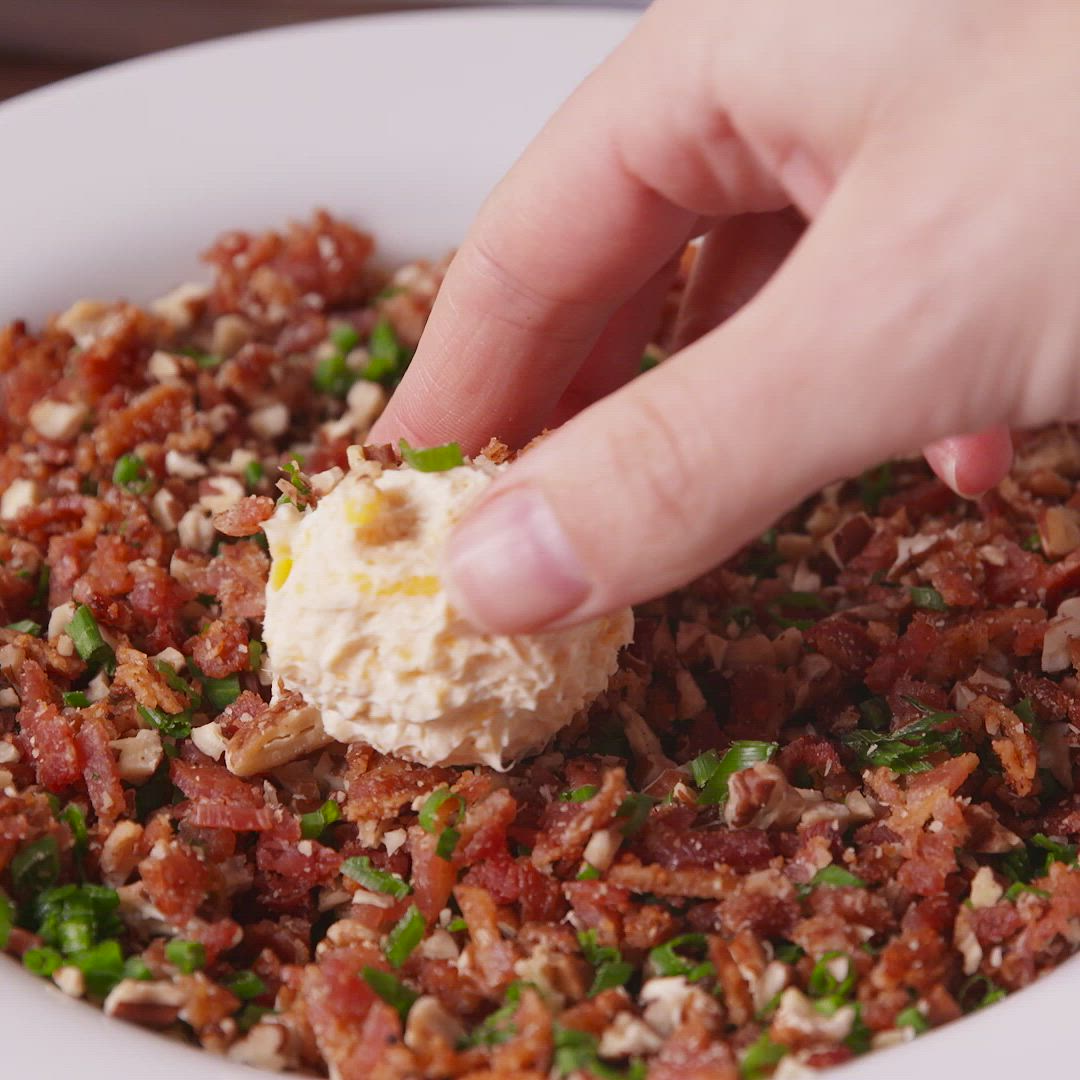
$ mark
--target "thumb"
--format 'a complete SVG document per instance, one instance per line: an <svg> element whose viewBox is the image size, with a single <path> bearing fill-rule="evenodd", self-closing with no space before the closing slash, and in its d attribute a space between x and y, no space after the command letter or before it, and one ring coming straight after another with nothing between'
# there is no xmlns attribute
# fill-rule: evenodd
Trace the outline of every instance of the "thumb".
<svg viewBox="0 0 1080 1080"><path fill-rule="evenodd" d="M458 607L476 626L502 632L530 631L579 621L675 589L709 569L818 487L957 430L975 430L1005 420L1014 387L985 345L991 298L976 296L955 247L965 241L915 199L908 220L897 202L887 221L857 193L875 186L844 182L776 275L739 314L658 368L580 414L521 457L461 524L451 539L445 569L447 588Z"/></svg>

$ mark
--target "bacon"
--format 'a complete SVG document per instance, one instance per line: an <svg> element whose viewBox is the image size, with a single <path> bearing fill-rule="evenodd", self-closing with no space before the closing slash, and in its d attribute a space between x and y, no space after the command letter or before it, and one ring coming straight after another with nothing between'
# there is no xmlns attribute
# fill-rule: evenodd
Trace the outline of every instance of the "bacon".
<svg viewBox="0 0 1080 1080"><path fill-rule="evenodd" d="M729 829L725 828L699 829L689 828L695 813L680 809L663 816L652 816L643 831L635 848L648 860L671 871L691 867L709 868L723 864L745 873L766 866L773 855L773 847L766 833L757 828Z"/></svg>
<svg viewBox="0 0 1080 1080"><path fill-rule="evenodd" d="M525 857L514 859L506 853L490 857L472 867L464 880L466 884L486 889L499 905L519 904L523 921L557 922L565 911L561 887L557 880L541 872Z"/></svg>
<svg viewBox="0 0 1080 1080"><path fill-rule="evenodd" d="M107 823L114 821L125 809L125 799L115 758L110 745L111 737L103 722L96 716L90 715L84 717L76 738L77 743L83 762L83 776L90 799L98 818Z"/></svg>
<svg viewBox="0 0 1080 1080"><path fill-rule="evenodd" d="M923 670L940 643L941 633L923 614L917 614L904 634L892 644L885 647L866 673L866 685L875 693L885 692L903 675L918 676Z"/></svg>
<svg viewBox="0 0 1080 1080"><path fill-rule="evenodd" d="M133 450L141 443L162 442L171 431L181 430L185 416L191 412L191 390L185 386L171 383L153 386L135 397L131 404L114 411L98 424L93 437L95 447L100 460L111 464L124 453Z"/></svg>
<svg viewBox="0 0 1080 1080"><path fill-rule="evenodd" d="M205 568L197 569L192 576L192 585L197 591L214 596L219 601L224 615L239 619L261 619L265 610L265 588L269 573L269 558L258 545L250 541L238 541L223 548Z"/></svg>
<svg viewBox="0 0 1080 1080"><path fill-rule="evenodd" d="M411 857L411 880L417 906L429 924L433 923L449 900L456 882L457 874L454 863L437 855L436 851L438 838L426 832L417 825L409 830L408 840Z"/></svg>
<svg viewBox="0 0 1080 1080"><path fill-rule="evenodd" d="M212 879L209 869L193 850L176 841L164 841L161 846L162 850L155 850L139 863L138 871L150 900L166 919L178 926L184 926L191 920L208 895Z"/></svg>
<svg viewBox="0 0 1080 1080"><path fill-rule="evenodd" d="M214 515L213 524L216 530L230 537L245 537L258 533L262 524L273 516L275 505L270 497L253 495L242 499L231 507Z"/></svg>
<svg viewBox="0 0 1080 1080"><path fill-rule="evenodd" d="M18 673L19 694L22 703L17 718L24 740L28 743L38 782L50 791L59 792L77 783L82 774L83 761L71 722L61 715L55 700L56 695L42 667L33 660L25 660Z"/></svg>
<svg viewBox="0 0 1080 1080"><path fill-rule="evenodd" d="M429 768L390 757L382 757L374 766L354 775L350 773L348 788L348 798L345 805L346 815L351 821L380 820L391 817L417 797L453 780L454 775L450 770Z"/></svg>
<svg viewBox="0 0 1080 1080"><path fill-rule="evenodd" d="M503 939L498 924L497 910L492 897L486 890L466 885L460 885L455 890L455 896L467 924L476 962L483 985L492 994L501 994L514 976L515 951L512 943Z"/></svg>
<svg viewBox="0 0 1080 1080"><path fill-rule="evenodd" d="M201 671L210 678L223 678L234 673L250 670L249 635L246 623L233 619L219 619L213 621L197 636L189 640L186 646Z"/></svg>
<svg viewBox="0 0 1080 1080"><path fill-rule="evenodd" d="M808 645L827 658L846 675L861 676L874 660L877 650L864 626L841 614L819 621L804 632L804 639Z"/></svg>

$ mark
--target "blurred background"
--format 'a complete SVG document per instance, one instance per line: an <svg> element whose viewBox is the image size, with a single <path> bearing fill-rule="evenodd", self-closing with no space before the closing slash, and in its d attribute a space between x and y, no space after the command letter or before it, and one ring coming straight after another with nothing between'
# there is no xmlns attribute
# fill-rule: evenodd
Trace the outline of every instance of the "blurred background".
<svg viewBox="0 0 1080 1080"><path fill-rule="evenodd" d="M0 0L0 99L109 62L178 45L254 29L335 16L386 11L465 6L448 0ZM648 0L537 0L540 6L576 5L643 8ZM505 6L505 0L470 0L471 6Z"/></svg>

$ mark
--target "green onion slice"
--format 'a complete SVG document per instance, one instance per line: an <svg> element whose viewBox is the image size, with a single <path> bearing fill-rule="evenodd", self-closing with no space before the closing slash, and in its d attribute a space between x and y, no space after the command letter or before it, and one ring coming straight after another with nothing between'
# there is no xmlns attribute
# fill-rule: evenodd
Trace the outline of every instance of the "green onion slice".
<svg viewBox="0 0 1080 1080"><path fill-rule="evenodd" d="M204 967L206 962L206 953L205 948L201 943L177 938L166 943L165 954L167 961L178 969L182 974L190 974Z"/></svg>
<svg viewBox="0 0 1080 1080"><path fill-rule="evenodd" d="M76 610L68 626L66 631L73 641L80 657L89 665L104 668L111 675L115 669L115 656L112 649L105 641L101 633L94 615L86 605L80 605Z"/></svg>
<svg viewBox="0 0 1080 1080"><path fill-rule="evenodd" d="M22 957L24 967L34 974L46 977L50 976L63 965L63 958L58 951L50 947L28 949Z"/></svg>
<svg viewBox="0 0 1080 1080"><path fill-rule="evenodd" d="M440 788L430 794L423 804L419 813L419 823L424 830L430 834L437 834L441 832L443 827L443 819L440 812L443 806L449 803L454 803L452 824L458 824L463 820L465 811L465 804L461 796L454 793L445 788Z"/></svg>
<svg viewBox="0 0 1080 1080"><path fill-rule="evenodd" d="M913 604L917 609L936 612L945 612L950 609L939 591L931 587L914 586L909 588L909 593Z"/></svg>
<svg viewBox="0 0 1080 1080"><path fill-rule="evenodd" d="M36 637L40 637L42 630L41 624L29 619L24 619L7 625L6 629Z"/></svg>
<svg viewBox="0 0 1080 1080"><path fill-rule="evenodd" d="M79 708L85 708L89 707L91 703L85 693L81 691L64 692L62 696L63 703L66 707Z"/></svg>
<svg viewBox="0 0 1080 1080"><path fill-rule="evenodd" d="M133 453L127 453L118 458L115 464L112 478L113 484L135 494L141 494L147 491L153 481L142 458Z"/></svg>
<svg viewBox="0 0 1080 1080"><path fill-rule="evenodd" d="M140 705L137 707L140 715L146 722L166 735L175 738L185 738L191 735L192 714L190 710L175 714L168 714L158 709Z"/></svg>
<svg viewBox="0 0 1080 1080"><path fill-rule="evenodd" d="M341 867L342 873L370 891L391 896L396 899L403 899L412 892L411 886L394 873L381 870L373 866L368 856L354 856L344 860Z"/></svg>
<svg viewBox="0 0 1080 1080"><path fill-rule="evenodd" d="M616 817L624 820L621 830L623 836L628 838L636 835L644 826L653 808L660 802L657 798L641 793L632 793L626 797L617 810Z"/></svg>
<svg viewBox="0 0 1080 1080"><path fill-rule="evenodd" d="M460 840L460 834L458 830L452 827L448 827L440 833L436 846L436 855L443 860L449 861L456 849L457 845Z"/></svg>
<svg viewBox="0 0 1080 1080"><path fill-rule="evenodd" d="M684 976L692 983L715 973L711 961L691 959L681 954L680 950L691 952L703 952L707 947L707 941L704 934L696 933L688 933L676 937L650 951L649 959L654 969L662 976Z"/></svg>
<svg viewBox="0 0 1080 1080"><path fill-rule="evenodd" d="M823 954L813 968L807 984L810 995L817 998L830 997L847 998L854 987L856 979L856 969L851 957L845 952L834 950ZM842 967L844 973L841 977L836 974L837 967Z"/></svg>
<svg viewBox="0 0 1080 1080"><path fill-rule="evenodd" d="M895 1021L895 1027L911 1027L917 1035L929 1030L930 1025L921 1012L914 1006L909 1006L897 1014Z"/></svg>
<svg viewBox="0 0 1080 1080"><path fill-rule="evenodd" d="M559 799L564 802L575 803L583 803L593 798L599 792L599 787L593 784L589 784L561 793Z"/></svg>
<svg viewBox="0 0 1080 1080"><path fill-rule="evenodd" d="M446 471L464 465L464 456L460 445L455 442L424 449L413 449L404 438L398 442L402 458L415 470L423 472L437 472Z"/></svg>
<svg viewBox="0 0 1080 1080"><path fill-rule="evenodd" d="M13 887L17 897L28 900L53 885L59 876L60 868L59 851L56 837L47 835L22 848L11 861L10 874Z"/></svg>
<svg viewBox="0 0 1080 1080"><path fill-rule="evenodd" d="M709 751L691 763L691 770L699 790L698 805L722 805L727 801L729 779L736 773L757 763L771 760L778 748L778 743L753 740L740 740L732 743L723 756L718 758L714 751Z"/></svg>
<svg viewBox="0 0 1080 1080"><path fill-rule="evenodd" d="M327 827L340 819L341 813L339 804L332 799L328 799L324 804L315 811L303 814L300 817L302 837L306 839L318 839Z"/></svg>
<svg viewBox="0 0 1080 1080"><path fill-rule="evenodd" d="M772 1041L767 1030L744 1051L740 1065L740 1075L743 1080L762 1080L771 1074L773 1067L788 1053L788 1047Z"/></svg>
<svg viewBox="0 0 1080 1080"><path fill-rule="evenodd" d="M266 986L262 979L252 971L244 970L237 973L224 983L230 991L244 1002L261 996L266 992Z"/></svg>
<svg viewBox="0 0 1080 1080"><path fill-rule="evenodd" d="M386 958L394 968L401 968L424 937L425 923L423 916L415 905L410 905L408 910L391 930L388 935L384 951Z"/></svg>
<svg viewBox="0 0 1080 1080"><path fill-rule="evenodd" d="M11 899L0 889L0 952L5 949L8 943L11 931L15 923L15 908Z"/></svg>
<svg viewBox="0 0 1080 1080"><path fill-rule="evenodd" d="M396 975L370 966L365 966L361 973L364 980L373 991L385 1002L396 1010L404 1023L412 1006L420 995L408 987Z"/></svg>
<svg viewBox="0 0 1080 1080"><path fill-rule="evenodd" d="M847 887L866 888L867 884L864 880L841 866L835 864L831 864L818 870L811 880L810 886Z"/></svg>

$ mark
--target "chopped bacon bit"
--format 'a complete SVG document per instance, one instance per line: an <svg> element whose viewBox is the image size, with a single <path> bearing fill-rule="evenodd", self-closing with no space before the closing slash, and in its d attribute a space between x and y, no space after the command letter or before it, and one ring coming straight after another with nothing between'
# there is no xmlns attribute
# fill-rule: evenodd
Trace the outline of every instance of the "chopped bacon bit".
<svg viewBox="0 0 1080 1080"><path fill-rule="evenodd" d="M115 757L110 746L110 735L102 721L97 716L85 716L79 730L76 739L83 761L83 775L91 802L97 815L103 822L112 823L125 809L124 794Z"/></svg>
<svg viewBox="0 0 1080 1080"><path fill-rule="evenodd" d="M273 516L275 505L273 500L265 496L248 496L227 509L219 512L211 519L216 530L228 536L235 537L246 537L258 532L262 524Z"/></svg>
<svg viewBox="0 0 1080 1080"><path fill-rule="evenodd" d="M151 901L164 917L178 926L184 926L192 919L206 898L212 881L209 868L192 849L176 841L163 841L159 852L156 847L139 865L138 870L144 886Z"/></svg>
<svg viewBox="0 0 1080 1080"><path fill-rule="evenodd" d="M19 695L22 703L17 720L35 766L38 782L50 791L60 792L76 783L82 776L82 759L70 721L61 715L54 701L55 694L41 666L32 660L26 660L18 673Z"/></svg>
<svg viewBox="0 0 1080 1080"><path fill-rule="evenodd" d="M188 642L186 648L190 648L192 656L202 673L211 678L224 678L231 674L250 670L249 635L246 623L235 619L221 619L210 622L203 631Z"/></svg>

